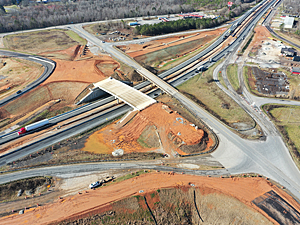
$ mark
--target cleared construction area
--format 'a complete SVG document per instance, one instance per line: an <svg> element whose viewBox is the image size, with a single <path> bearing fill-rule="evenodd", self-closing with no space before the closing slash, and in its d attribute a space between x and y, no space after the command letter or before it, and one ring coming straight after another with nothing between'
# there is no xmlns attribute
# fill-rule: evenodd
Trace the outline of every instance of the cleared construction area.
<svg viewBox="0 0 300 225"><path fill-rule="evenodd" d="M157 102L156 101L156 100L141 92L119 81L110 77L104 80L94 84L95 87L98 87L108 93L123 101L135 109L140 110L142 110L151 105Z"/></svg>

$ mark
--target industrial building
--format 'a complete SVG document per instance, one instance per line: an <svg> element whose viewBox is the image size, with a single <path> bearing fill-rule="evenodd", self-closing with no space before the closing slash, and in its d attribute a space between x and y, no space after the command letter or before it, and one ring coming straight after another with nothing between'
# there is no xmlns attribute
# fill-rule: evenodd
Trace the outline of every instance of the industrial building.
<svg viewBox="0 0 300 225"><path fill-rule="evenodd" d="M293 28L294 22L294 17L287 17L289 16L285 17L284 22L284 28L289 28L289 29Z"/></svg>
<svg viewBox="0 0 300 225"><path fill-rule="evenodd" d="M297 52L296 49L292 48L285 48L287 47L281 49L281 54L282 54L287 57L292 57L297 56Z"/></svg>

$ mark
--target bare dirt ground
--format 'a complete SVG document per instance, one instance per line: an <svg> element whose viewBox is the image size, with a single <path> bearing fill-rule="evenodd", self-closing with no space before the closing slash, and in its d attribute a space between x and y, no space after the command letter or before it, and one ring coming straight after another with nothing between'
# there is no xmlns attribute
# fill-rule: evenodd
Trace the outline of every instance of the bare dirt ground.
<svg viewBox="0 0 300 225"><path fill-rule="evenodd" d="M215 30L202 32L185 35L175 36L168 38L151 41L146 43L142 42L139 44L134 44L123 46L117 46L122 50L137 61L143 65L152 67L152 69L157 70L156 72L152 71L152 72L156 73L157 71L161 72L177 65L185 60L190 57L196 54L202 49L210 42L219 36L227 28L220 28Z"/></svg>
<svg viewBox="0 0 300 225"><path fill-rule="evenodd" d="M269 32L265 27L261 26L257 26L255 29L255 33L252 41L249 46L245 52L245 60L250 63L255 64L267 72L272 72L276 71L285 73L287 75L289 83L289 91L287 95L277 96L298 100L300 97L300 78L297 76L293 76L290 71L290 66L300 66L295 62L290 59L292 58L285 57L281 55L280 51L285 45L278 40L273 38ZM251 87L255 88L254 80L250 76L249 83Z"/></svg>
<svg viewBox="0 0 300 225"><path fill-rule="evenodd" d="M173 46L192 41L201 39L208 36L211 40L216 36L225 31L227 29L225 28L220 28L212 31L196 32L193 34L175 36L168 38L151 41L144 44L135 44L127 45L125 51L125 53L129 55L134 58L138 56L142 55L162 49Z"/></svg>
<svg viewBox="0 0 300 225"><path fill-rule="evenodd" d="M212 146L213 142L202 129L197 129L196 125L192 124L181 116L176 112L170 110L168 106L161 103L152 105L140 112L128 123L123 128L118 128L118 124L112 124L93 134L88 138L84 148L81 150L97 153L110 154L117 149L121 149L125 152L141 152L159 150L172 156L177 152L180 154L186 155L190 153L197 153L208 149ZM191 150L185 146L193 146L196 145L195 149Z"/></svg>
<svg viewBox="0 0 300 225"><path fill-rule="evenodd" d="M0 57L0 98L4 98L9 95L24 87L38 78L43 72L43 68L39 64L29 61L21 59L5 57Z"/></svg>
<svg viewBox="0 0 300 225"><path fill-rule="evenodd" d="M39 111L40 114L47 110L49 111L49 115L56 114L55 111L60 111L69 110L75 107L74 100L90 83L97 82L115 73L118 68L120 68L120 64L107 55L102 54L95 56L82 46L77 45L65 50L61 50L56 52L61 58L71 59L69 60L57 59L53 58L57 63L56 68L52 75L42 84L38 87L6 105L0 109L0 125L3 131L4 130L17 124L22 124L22 121L28 121L28 116L34 111L39 108L44 108L44 111ZM45 107L51 102L59 99L62 101L50 107ZM50 52L54 55L55 52ZM117 73L121 73L119 70Z"/></svg>
<svg viewBox="0 0 300 225"><path fill-rule="evenodd" d="M26 210L23 215L14 214L0 219L0 224L40 224L55 223L64 220L83 218L94 213L98 213L102 207L110 207L111 203L133 195L138 195L141 190L145 193L164 188L177 187L188 187L192 183L199 189L202 195L212 194L213 193L222 194L236 199L259 212L274 223L275 221L259 208L252 203L253 200L270 191L274 191L294 208L300 210L299 204L285 192L263 178L222 178L202 177L190 175L183 175L168 173L153 173L146 174L106 187L99 188L95 190L86 192L70 197L59 199L52 204L47 204L30 210ZM239 207L234 210L239 212ZM211 209L215 207L211 206Z"/></svg>

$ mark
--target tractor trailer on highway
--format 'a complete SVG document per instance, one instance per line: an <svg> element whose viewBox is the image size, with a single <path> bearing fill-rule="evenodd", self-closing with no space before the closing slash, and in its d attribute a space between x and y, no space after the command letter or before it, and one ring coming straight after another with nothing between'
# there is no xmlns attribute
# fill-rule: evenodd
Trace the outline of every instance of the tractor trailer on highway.
<svg viewBox="0 0 300 225"><path fill-rule="evenodd" d="M49 120L48 119L44 119L44 120L39 121L35 123L29 125L21 128L18 132L18 135L20 135L32 130L42 127L49 124Z"/></svg>

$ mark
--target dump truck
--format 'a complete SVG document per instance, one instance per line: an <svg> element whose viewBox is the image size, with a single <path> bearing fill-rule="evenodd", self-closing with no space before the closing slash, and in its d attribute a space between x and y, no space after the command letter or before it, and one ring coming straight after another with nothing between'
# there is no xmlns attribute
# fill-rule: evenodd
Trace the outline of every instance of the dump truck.
<svg viewBox="0 0 300 225"><path fill-rule="evenodd" d="M18 132L18 135L20 135L32 130L42 127L49 124L49 120L48 119L44 119L44 120L39 121L35 123L29 125L21 128Z"/></svg>

